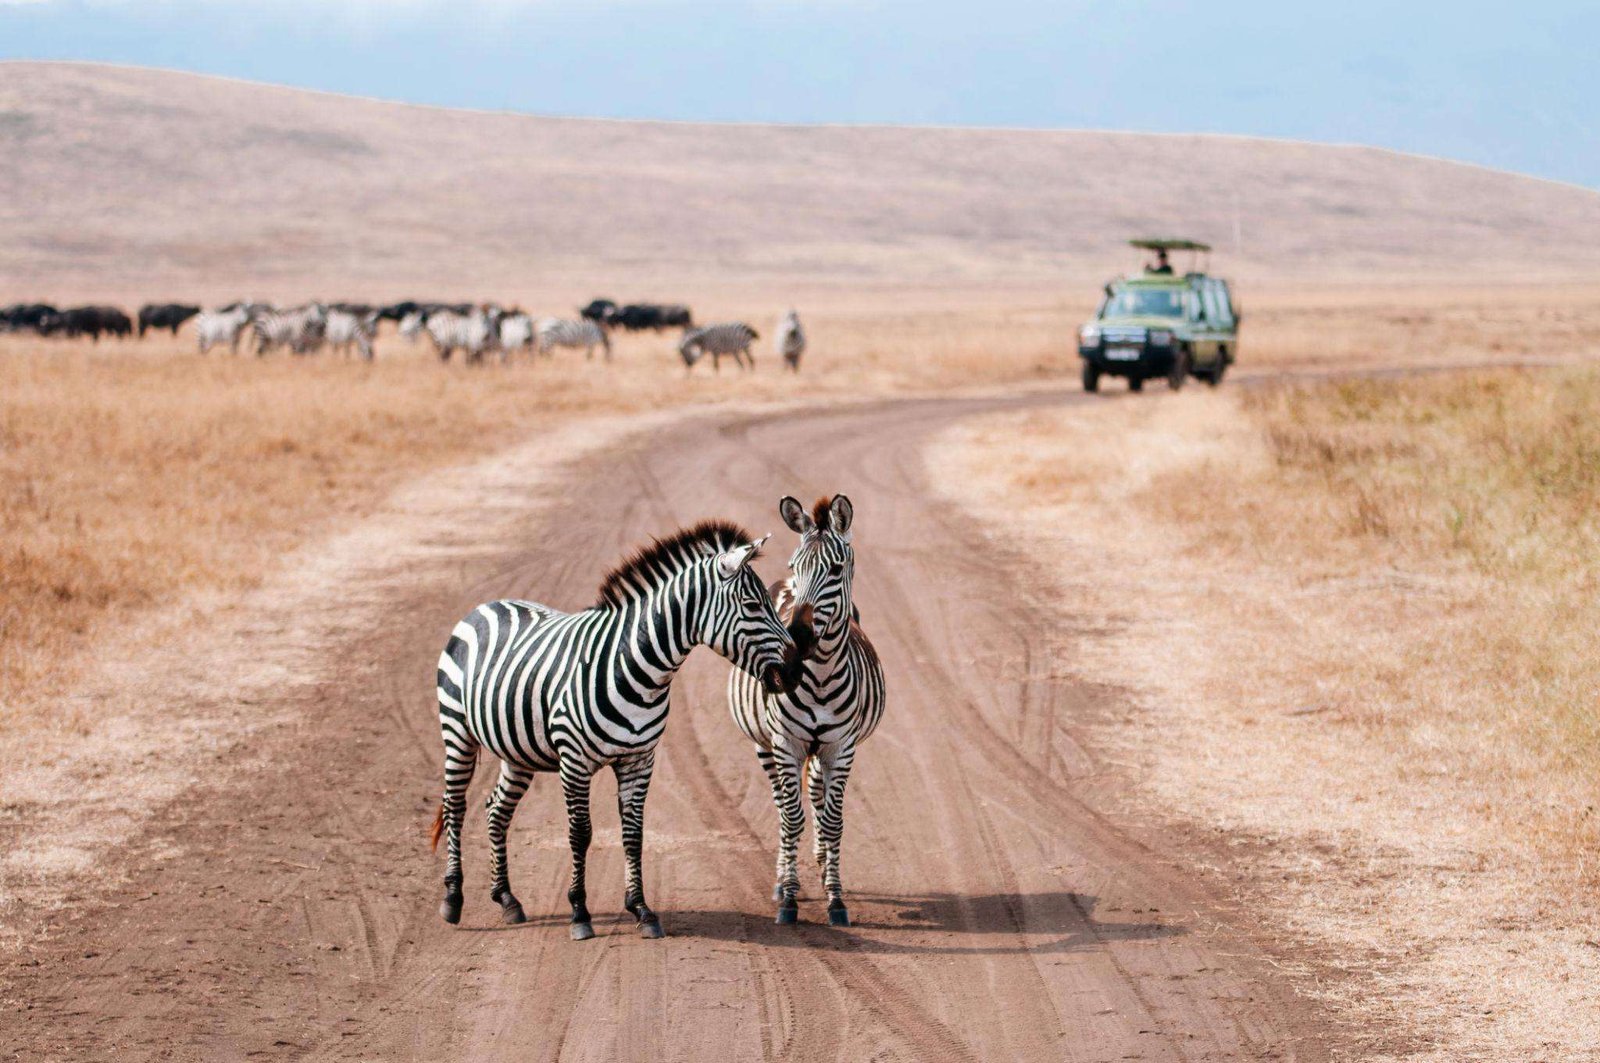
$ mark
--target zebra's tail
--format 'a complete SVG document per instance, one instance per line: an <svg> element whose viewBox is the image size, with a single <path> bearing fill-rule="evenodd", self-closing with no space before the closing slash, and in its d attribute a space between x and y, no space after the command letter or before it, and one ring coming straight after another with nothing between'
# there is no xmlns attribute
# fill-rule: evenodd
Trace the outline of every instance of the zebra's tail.
<svg viewBox="0 0 1600 1063"><path fill-rule="evenodd" d="M431 826L429 838L430 842L430 850L435 852L444 831L444 805L442 797Z"/></svg>

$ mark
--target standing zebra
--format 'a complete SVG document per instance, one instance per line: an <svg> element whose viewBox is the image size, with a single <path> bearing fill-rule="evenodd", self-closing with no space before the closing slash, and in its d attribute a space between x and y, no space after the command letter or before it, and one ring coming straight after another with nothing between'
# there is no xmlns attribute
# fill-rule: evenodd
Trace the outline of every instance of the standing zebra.
<svg viewBox="0 0 1600 1063"><path fill-rule="evenodd" d="M509 358L510 353L520 349L525 350L531 347L534 335L534 323L528 314L519 310L510 311L500 322L498 342L501 349L503 358Z"/></svg>
<svg viewBox="0 0 1600 1063"><path fill-rule="evenodd" d="M426 316L424 328L430 337L441 360L448 361L455 349L461 349L468 363L480 363L485 353L498 346L498 329L502 311L492 306L483 306L463 314L449 309L437 311Z"/></svg>
<svg viewBox="0 0 1600 1063"><path fill-rule="evenodd" d="M729 523L708 520L644 547L605 577L596 606L572 615L532 602L502 600L481 605L457 625L439 660L437 693L444 748L444 795L431 837L436 848L441 833L448 840L442 917L458 923L463 901L459 839L467 791L481 746L500 759L499 782L487 804L493 892L506 923L521 923L525 914L509 887L505 844L508 825L535 772L559 772L566 804L573 866L568 897L572 906L571 935L577 941L594 936L586 903L585 862L591 835L589 794L592 776L608 765L616 775L627 869L625 903L645 938L663 935L658 918L645 903L641 865L644 805L658 742L665 728L671 681L695 645L708 645L773 691L781 691L796 648L749 563L764 542Z"/></svg>
<svg viewBox="0 0 1600 1063"><path fill-rule="evenodd" d="M552 318L542 318L537 325L538 352L548 357L553 348L561 347L585 350L587 359L592 359L595 347L603 349L605 360L611 361L612 350L608 333L601 324L586 318L575 320Z"/></svg>
<svg viewBox="0 0 1600 1063"><path fill-rule="evenodd" d="M720 357L730 355L741 368L753 368L754 362L749 345L760 336L754 328L742 322L714 324L685 332L677 348L687 368L691 368L704 355L709 353L713 359L714 370L720 371Z"/></svg>
<svg viewBox="0 0 1600 1063"><path fill-rule="evenodd" d="M328 316L326 308L317 302L300 307L286 310L258 307L252 313L251 322L257 337L257 356L263 355L280 345L299 355L309 354L322 344Z"/></svg>
<svg viewBox="0 0 1600 1063"><path fill-rule="evenodd" d="M791 309L779 324L775 343L777 352L791 370L798 372L799 363L806 346L806 337L795 310Z"/></svg>
<svg viewBox="0 0 1600 1063"><path fill-rule="evenodd" d="M199 352L203 354L208 353L212 346L227 343L232 354L237 355L240 337L258 307L244 302L238 302L225 307L204 310L196 318L195 329Z"/></svg>
<svg viewBox="0 0 1600 1063"><path fill-rule="evenodd" d="M371 361L374 356L373 342L375 338L379 316L369 309L364 311L352 308L335 307L328 310L325 326L325 339L335 352L348 356L353 347L364 360Z"/></svg>
<svg viewBox="0 0 1600 1063"><path fill-rule="evenodd" d="M858 744L871 735L883 716L886 683L875 650L861 629L852 601L854 562L852 539L853 506L845 495L819 499L810 515L796 499L785 496L778 505L786 525L802 537L789 565L793 575L771 589L781 617L788 622L799 652L787 678L790 689L776 694L737 668L730 676L728 694L734 721L756 745L757 758L768 777L781 822L774 899L779 902L777 923L797 921L797 849L805 818L801 790L803 777L814 816L814 856L823 872L830 924L849 926L839 867L845 789Z"/></svg>

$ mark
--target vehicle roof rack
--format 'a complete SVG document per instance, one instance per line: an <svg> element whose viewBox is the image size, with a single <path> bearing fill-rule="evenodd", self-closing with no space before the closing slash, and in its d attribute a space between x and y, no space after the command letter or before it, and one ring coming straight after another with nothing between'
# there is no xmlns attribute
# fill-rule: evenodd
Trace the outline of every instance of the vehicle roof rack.
<svg viewBox="0 0 1600 1063"><path fill-rule="evenodd" d="M1206 243L1184 239L1155 238L1130 239L1129 244L1136 248L1147 250L1188 251L1209 252L1213 249Z"/></svg>

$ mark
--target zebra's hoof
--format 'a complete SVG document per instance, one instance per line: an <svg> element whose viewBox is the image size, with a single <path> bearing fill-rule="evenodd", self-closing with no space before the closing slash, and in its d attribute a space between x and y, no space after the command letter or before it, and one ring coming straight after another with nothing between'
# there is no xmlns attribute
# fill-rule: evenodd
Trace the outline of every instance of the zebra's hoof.
<svg viewBox="0 0 1600 1063"><path fill-rule="evenodd" d="M792 925L797 923L798 919L798 908L794 905L789 905L785 906L780 906L777 910L775 922L779 925Z"/></svg>
<svg viewBox="0 0 1600 1063"><path fill-rule="evenodd" d="M665 936L663 928L658 919L651 919L653 920L641 922L638 928L641 937L647 939L659 939Z"/></svg>
<svg viewBox="0 0 1600 1063"><path fill-rule="evenodd" d="M508 925L518 925L526 922L526 916L520 903L513 899L508 903L502 905L502 922Z"/></svg>
<svg viewBox="0 0 1600 1063"><path fill-rule="evenodd" d="M830 925L840 927L847 927L851 925L847 908L842 904L836 907L830 906L828 910L828 917Z"/></svg>
<svg viewBox="0 0 1600 1063"><path fill-rule="evenodd" d="M587 940L596 936L591 924L587 922L575 922L570 925L570 935L572 940L577 941Z"/></svg>
<svg viewBox="0 0 1600 1063"><path fill-rule="evenodd" d="M441 916L445 922L453 925L459 923L461 916L463 904L463 899L460 894L447 895L441 903L439 910Z"/></svg>

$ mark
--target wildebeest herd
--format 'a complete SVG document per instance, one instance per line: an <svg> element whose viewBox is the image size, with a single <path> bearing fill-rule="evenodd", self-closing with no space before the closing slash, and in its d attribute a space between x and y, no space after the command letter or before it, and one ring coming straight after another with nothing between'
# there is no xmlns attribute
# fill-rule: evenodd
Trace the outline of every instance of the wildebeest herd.
<svg viewBox="0 0 1600 1063"><path fill-rule="evenodd" d="M464 362L478 365L495 353L505 362L520 351L550 357L556 348L582 349L591 360L597 348L610 361L612 333L682 330L676 350L688 370L708 355L718 372L722 356L731 357L740 370L755 367L751 348L761 334L749 324L735 321L696 325L690 308L681 304L621 303L597 298L579 310L575 318L534 317L519 307L506 308L492 302L454 303L407 300L382 306L350 302L314 302L283 308L249 299L211 308L179 303L150 303L140 308L136 319L114 306L95 305L61 308L45 303L17 303L0 309L0 332L30 332L49 337L123 338L165 328L174 336L191 318L198 349L202 354L223 346L237 355L243 343L258 356L281 350L301 357L325 351L372 360L381 324L391 322L399 336L417 344L426 337L441 360L449 361L458 350ZM797 371L807 341L793 309L779 324L774 347L788 368Z"/></svg>

